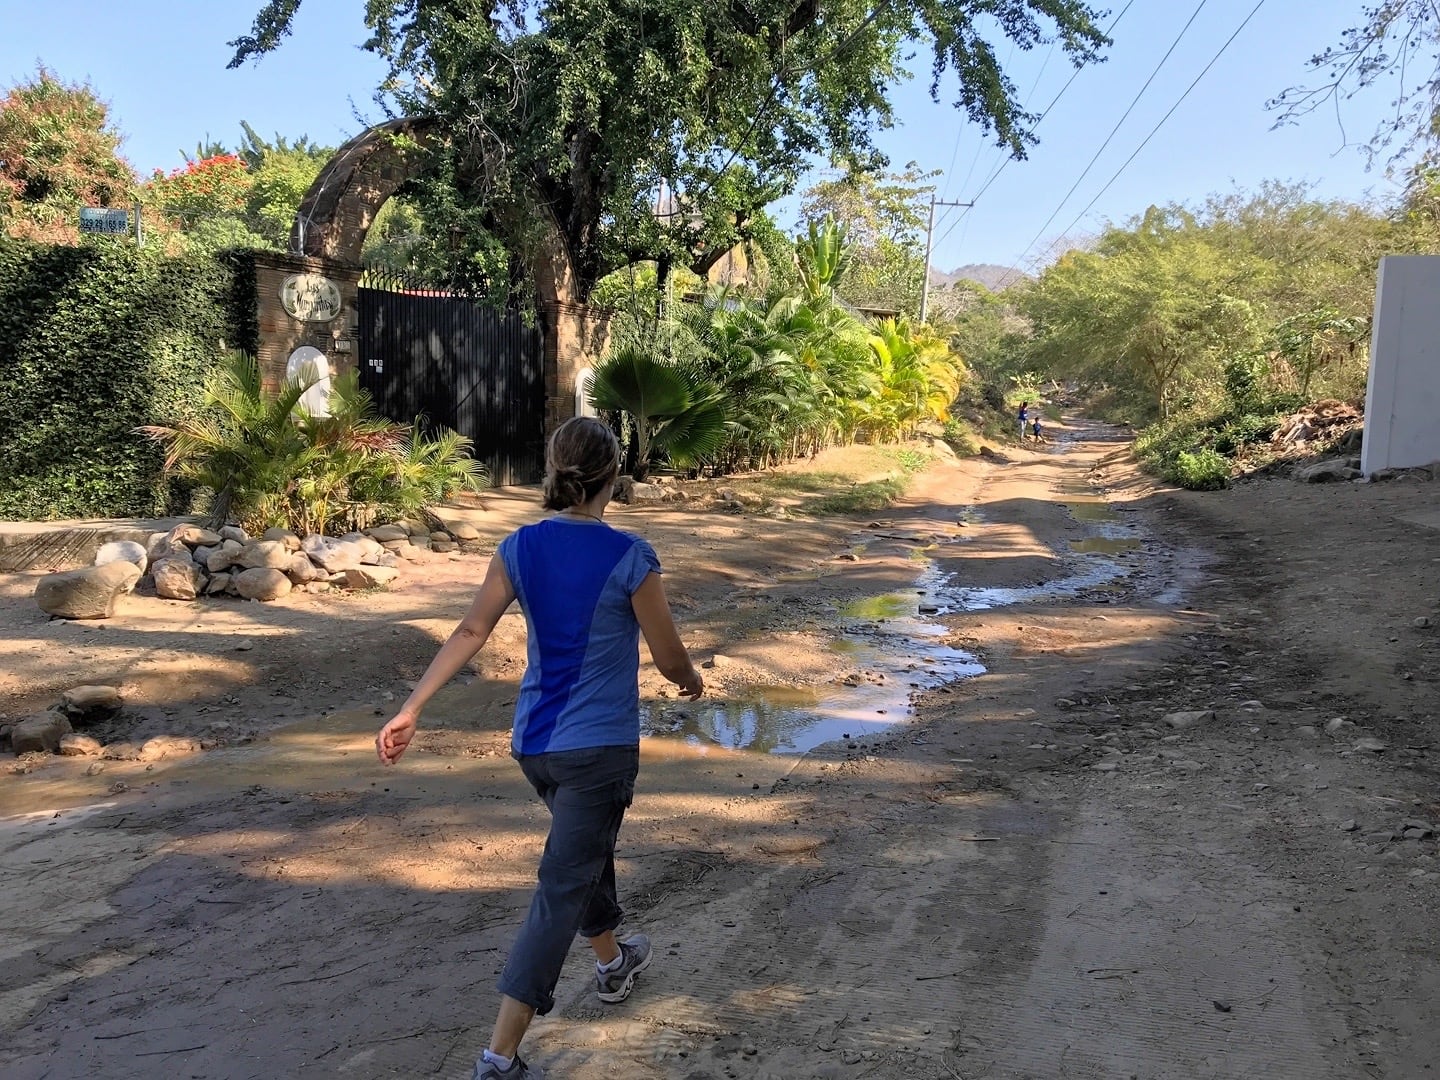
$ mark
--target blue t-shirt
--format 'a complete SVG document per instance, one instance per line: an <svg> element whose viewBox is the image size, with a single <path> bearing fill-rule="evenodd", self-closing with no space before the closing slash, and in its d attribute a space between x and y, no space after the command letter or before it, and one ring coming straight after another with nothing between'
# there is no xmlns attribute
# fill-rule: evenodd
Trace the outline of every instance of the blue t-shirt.
<svg viewBox="0 0 1440 1080"><path fill-rule="evenodd" d="M649 573L661 571L658 556L645 540L607 526L555 517L517 530L501 542L498 550L528 624L527 665L516 707L512 744L515 753L523 755L615 745L635 745L639 742L638 655L639 627L630 600Z"/></svg>

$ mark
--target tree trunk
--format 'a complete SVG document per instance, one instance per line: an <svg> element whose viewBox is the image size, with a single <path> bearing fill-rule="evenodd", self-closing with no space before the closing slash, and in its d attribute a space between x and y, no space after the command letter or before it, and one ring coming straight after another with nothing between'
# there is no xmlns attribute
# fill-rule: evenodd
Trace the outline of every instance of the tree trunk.
<svg viewBox="0 0 1440 1080"><path fill-rule="evenodd" d="M610 331L609 313L582 303L580 298L584 295L565 244L557 233L536 263L536 306L543 334L543 356L546 400L544 437L548 437L560 424L576 415L576 389L579 372L599 361L608 344Z"/></svg>

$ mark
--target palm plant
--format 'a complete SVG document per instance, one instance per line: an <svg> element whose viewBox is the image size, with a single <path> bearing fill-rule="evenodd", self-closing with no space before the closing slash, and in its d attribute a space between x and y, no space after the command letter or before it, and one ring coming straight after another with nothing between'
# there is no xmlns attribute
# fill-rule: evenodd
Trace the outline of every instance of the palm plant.
<svg viewBox="0 0 1440 1080"><path fill-rule="evenodd" d="M213 493L209 516L215 524L234 519L252 531L279 525L303 534L369 527L383 514L407 515L464 489L478 490L484 483L484 468L468 456L469 441L450 431L426 438L419 430L377 416L370 395L361 388L355 371L336 378L328 403L330 416L311 416L299 403L308 386L290 381L273 398L264 395L256 360L239 352L228 355L207 384L203 411L169 426L149 426L138 431L166 447L165 467Z"/></svg>
<svg viewBox="0 0 1440 1080"><path fill-rule="evenodd" d="M624 411L632 420L639 448L633 478L642 481L648 474L655 451L664 450L675 464L687 467L697 464L720 447L725 435L725 416L719 389L701 380L693 369L663 360L652 351L634 344L619 348L595 368L590 387L591 403L599 410Z"/></svg>

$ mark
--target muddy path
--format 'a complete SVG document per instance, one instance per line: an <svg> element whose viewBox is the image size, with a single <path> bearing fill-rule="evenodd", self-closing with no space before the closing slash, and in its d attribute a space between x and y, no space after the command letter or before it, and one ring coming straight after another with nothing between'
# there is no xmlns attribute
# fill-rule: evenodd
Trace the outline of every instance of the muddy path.
<svg viewBox="0 0 1440 1080"><path fill-rule="evenodd" d="M676 510L624 511L618 524L650 535L668 566L686 632L720 698L682 705L647 678L643 778L622 838L621 889L632 927L651 933L660 954L635 995L618 1009L594 1001L585 955L574 952L552 1014L534 1027L530 1054L558 1078L1412 1077L1438 1058L1435 840L1405 837L1405 823L1436 819L1423 694L1331 685L1331 640L1295 637L1297 578L1255 563L1250 530L1288 527L1275 502L1230 492L1222 528L1214 504L1153 490L1127 467L1119 433L1072 422L1055 442L996 462L934 462L900 505L878 518L819 524ZM73 765L0 780L0 854L9 918L0 938L0 1070L8 1077L467 1077L492 1019L494 980L526 901L546 821L504 752L521 640L511 615L474 678L445 692L405 767L381 772L368 747L382 702L360 696L185 763L120 765L93 777ZM402 599L405 631L387 643L379 617L348 676L388 693L465 603L463 574ZM342 646L311 627L307 648L338 666ZM1397 531L1382 557L1428 541ZM497 532L529 511L497 507ZM1328 540L1363 561L1349 533ZM1181 728L1163 719L1180 711L1202 714ZM223 689L244 700L244 677Z"/></svg>

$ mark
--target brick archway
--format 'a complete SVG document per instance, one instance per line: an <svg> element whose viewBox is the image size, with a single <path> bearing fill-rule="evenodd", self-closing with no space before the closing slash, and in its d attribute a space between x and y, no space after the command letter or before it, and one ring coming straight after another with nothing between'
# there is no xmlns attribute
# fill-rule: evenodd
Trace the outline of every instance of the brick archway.
<svg viewBox="0 0 1440 1080"><path fill-rule="evenodd" d="M279 387L286 359L297 346L312 345L324 352L338 371L354 367L358 359L354 351L359 334L357 293L365 237L383 205L415 175L417 164L406 147L429 138L437 122L427 118L402 118L372 127L341 147L319 175L296 212L288 254L264 256L257 274L261 339L259 357L267 386ZM576 375L603 354L609 338L608 313L573 302L573 276L567 250L559 242L548 245L535 270L536 307L543 330L546 398L545 434L575 414ZM341 293L342 315L327 324L303 324L287 314L276 300L288 275L314 273L334 279Z"/></svg>
<svg viewBox="0 0 1440 1080"><path fill-rule="evenodd" d="M362 249L365 237L384 203L395 194L414 173L414 166L397 137L410 141L424 140L435 126L430 119L402 118L373 127L342 146L316 179L299 208L292 229L290 249L294 255L328 260L358 269L362 265Z"/></svg>

